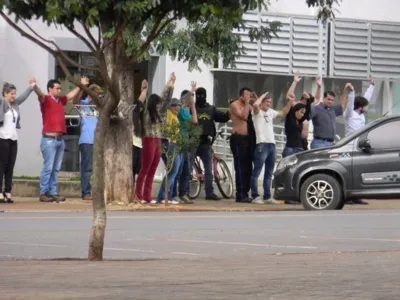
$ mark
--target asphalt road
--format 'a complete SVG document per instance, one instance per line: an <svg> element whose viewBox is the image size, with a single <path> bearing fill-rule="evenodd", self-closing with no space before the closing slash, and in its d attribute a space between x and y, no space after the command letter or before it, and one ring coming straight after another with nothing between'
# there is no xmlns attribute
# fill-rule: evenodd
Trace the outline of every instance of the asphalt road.
<svg viewBox="0 0 400 300"><path fill-rule="evenodd" d="M226 213L109 213L106 237L105 259L127 259L132 261L111 261L100 263L81 261L21 261L16 259L86 258L92 215L81 213L7 213L0 216L0 299L264 299L400 299L400 289L397 281L400 258L400 211L376 211L369 211Z"/></svg>

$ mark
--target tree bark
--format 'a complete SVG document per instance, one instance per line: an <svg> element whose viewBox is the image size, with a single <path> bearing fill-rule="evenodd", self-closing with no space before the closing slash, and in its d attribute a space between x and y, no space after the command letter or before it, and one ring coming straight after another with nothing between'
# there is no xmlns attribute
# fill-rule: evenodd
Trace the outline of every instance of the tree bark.
<svg viewBox="0 0 400 300"><path fill-rule="evenodd" d="M133 133L132 116L132 110L127 108L132 108L134 95L134 69L127 58L121 52L121 46L118 42L115 48L106 50L107 60L107 68L114 84L118 87L120 97L117 111L122 113L123 117L117 115L110 118L110 124L106 133L104 146L105 172L105 193L107 197L106 202L109 203L115 202L127 204L133 202L132 191L133 185L132 162Z"/></svg>
<svg viewBox="0 0 400 300"><path fill-rule="evenodd" d="M104 170L105 166L104 161L104 143L107 130L109 123L109 118L103 109L102 111L100 111L97 125L95 133L95 139L93 157L93 188L92 192L93 196L93 219L90 239L89 244L88 260L101 261L103 258L103 252L106 223L106 210L104 190Z"/></svg>

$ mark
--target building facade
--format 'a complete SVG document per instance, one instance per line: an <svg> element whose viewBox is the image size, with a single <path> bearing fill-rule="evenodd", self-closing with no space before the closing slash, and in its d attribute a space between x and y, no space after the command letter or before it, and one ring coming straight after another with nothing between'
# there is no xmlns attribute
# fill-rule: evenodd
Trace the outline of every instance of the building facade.
<svg viewBox="0 0 400 300"><path fill-rule="evenodd" d="M278 109L284 106L286 92L296 71L305 78L295 92L299 97L303 90L315 92L315 77L323 75L325 89L341 92L346 82L352 82L358 93L363 93L368 86L369 78L374 77L377 81L375 92L369 108L368 117L369 121L377 118L386 113L400 113L400 107L397 103L400 95L400 22L397 12L400 7L400 2L393 0L383 0L368 5L362 0L343 0L335 19L324 24L317 23L315 17L316 11L307 7L304 0L272 0L268 12L250 12L246 14L245 19L248 26L257 26L267 21L279 21L283 25L277 37L268 42L250 42L245 32L237 32L242 38L247 51L245 55L237 60L235 69L223 68L221 63L217 68L201 65L201 71L188 72L187 64L171 60L169 56L155 56L148 62L138 65L135 71L135 87L139 90L141 80L145 78L149 80L151 92L161 92L169 74L174 71L178 77L174 96L178 97L183 89L187 89L192 80L208 90L208 102L220 107L227 107L229 98L238 97L238 87L247 86L260 93L268 90L273 99L273 106ZM0 19L0 81L13 82L21 93L27 85L29 77L35 77L43 91L49 78L57 78L61 80L65 91L69 89L70 85L52 56L42 49L21 36ZM39 104L34 94L21 107L21 129L19 135L19 151L15 172L16 176L39 176L42 165L42 158L39 150L42 122ZM66 30L48 27L39 21L30 21L32 28L47 38L55 40L59 46L73 58L85 65L90 65L95 63L84 44ZM67 147L62 170L76 173L79 169L79 153L77 144L79 128L75 118L77 114L72 106L66 108L68 131L66 138ZM69 65L71 72L76 76L86 75L96 79L96 74L92 74ZM338 119L338 135L343 135L343 120ZM156 172L161 175L163 166Z"/></svg>

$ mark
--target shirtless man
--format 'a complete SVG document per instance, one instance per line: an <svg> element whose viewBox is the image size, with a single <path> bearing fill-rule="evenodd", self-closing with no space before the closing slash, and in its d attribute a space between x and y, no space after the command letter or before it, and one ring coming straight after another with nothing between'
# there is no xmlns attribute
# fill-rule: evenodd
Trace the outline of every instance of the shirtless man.
<svg viewBox="0 0 400 300"><path fill-rule="evenodd" d="M235 172L236 192L236 202L251 203L252 201L248 194L250 190L252 167L251 139L248 128L248 119L251 109L250 102L253 93L249 88L245 87L240 90L240 98L232 103L230 106L230 112L232 123L232 134L230 138L230 147L233 155Z"/></svg>

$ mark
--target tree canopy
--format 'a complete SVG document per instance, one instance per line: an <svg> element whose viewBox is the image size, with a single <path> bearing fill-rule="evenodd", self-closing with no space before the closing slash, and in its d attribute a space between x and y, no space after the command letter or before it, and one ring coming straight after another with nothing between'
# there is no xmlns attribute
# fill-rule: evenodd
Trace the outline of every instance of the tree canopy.
<svg viewBox="0 0 400 300"><path fill-rule="evenodd" d="M245 51L239 36L234 34L234 30L247 31L252 40L268 40L279 31L280 24L276 22L271 22L259 27L248 28L243 20L243 14L248 11L262 9L267 10L269 1L261 0L158 0L2 0L1 4L9 13L13 13L22 23L31 19L41 19L49 25L53 24L62 25L83 41L100 61L103 51L115 42L123 41L122 54L126 61L138 62L149 57L150 53L168 54L177 59L188 62L190 69L198 68L198 61L202 60L207 64L212 64L221 57L225 66L234 66L235 59ZM341 0L306 0L306 5L319 7L318 17L324 19L333 17L334 7ZM40 38L36 33L27 31L24 35L29 34L47 50L61 50L53 43ZM77 23L82 26L85 34L77 30ZM94 35L92 28L98 29L98 35ZM63 59L67 59L61 52L57 54ZM3 13L3 17L7 19L7 15ZM179 19L185 21L178 24ZM107 77L104 70L102 76Z"/></svg>

